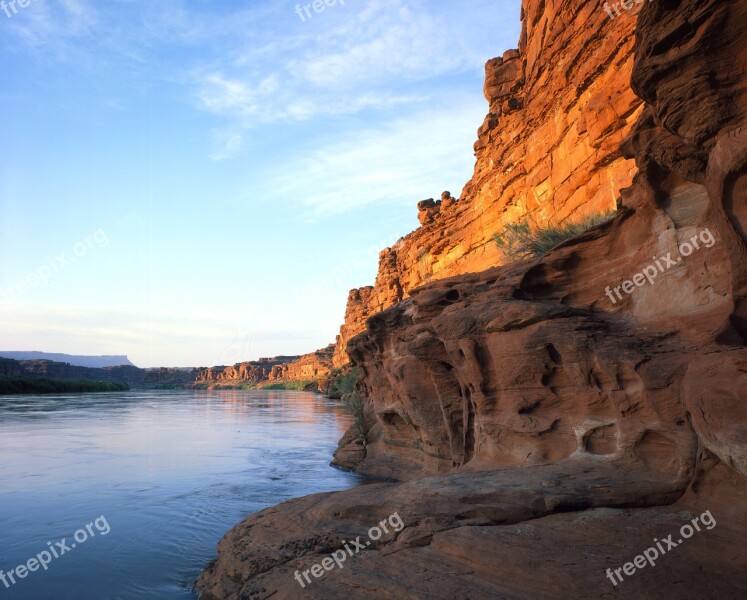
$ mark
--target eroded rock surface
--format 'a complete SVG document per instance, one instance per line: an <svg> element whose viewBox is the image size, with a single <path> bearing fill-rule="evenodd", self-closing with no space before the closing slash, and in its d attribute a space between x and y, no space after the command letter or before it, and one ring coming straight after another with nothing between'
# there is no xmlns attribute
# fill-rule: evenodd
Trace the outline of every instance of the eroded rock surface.
<svg viewBox="0 0 747 600"><path fill-rule="evenodd" d="M332 369L332 362L335 351L335 345L330 343L327 347L302 356L282 356L270 358L261 358L257 361L238 363L232 366L220 366L199 369L194 380L194 385L206 385L211 388L230 387L245 385L253 385L271 382L309 382L313 386L318 386L328 378Z"/></svg>
<svg viewBox="0 0 747 600"><path fill-rule="evenodd" d="M747 110L747 3L741 0L689 0L643 3L638 21L632 86L646 104L630 101L627 81L617 81L633 40L619 37L627 14L609 22L600 6L580 0L551 2L524 1L525 28L518 50L490 63L486 87L497 122L482 129L479 153L510 156L514 147L495 143L512 121L502 117L529 110L541 84L562 100L579 72L589 73L583 90L605 89L604 110L618 129L579 111L562 131L629 131L621 152L638 167L634 182L620 193L618 216L540 258L443 279L450 269L479 270L481 251L472 251L473 260L450 260L437 280L417 288L418 276L394 277L401 265L402 248L386 250L373 296L386 287L389 299L368 317L365 331L351 339L346 349L361 374L356 389L366 402L367 443L356 470L396 480L292 501L252 516L227 534L198 584L206 600L269 598L557 599L564 598L747 598ZM517 198L538 192L531 170L514 172L492 164L452 207L470 237L468 207L481 192L481 210L506 209L501 190L514 186ZM302 588L293 576L308 569L396 511L404 525ZM673 543L654 566L641 567L613 585L608 575L671 534ZM594 194L576 206L549 172L556 214L571 214L593 204ZM569 153L553 168L584 172L589 157ZM683 526L708 512L715 524L685 537ZM440 211L428 224L450 244L449 221ZM538 118L525 135L552 141ZM599 166L599 176L626 163L619 157ZM558 58L543 71L537 59ZM622 58L615 77L606 66Z"/></svg>
<svg viewBox="0 0 747 600"><path fill-rule="evenodd" d="M503 259L492 239L508 224L528 215L539 223L559 223L614 209L621 190L630 185L637 169L633 160L624 156L619 147L643 111L643 103L630 87L633 56L635 16L610 19L596 0L538 2L533 0L523 2L523 30L519 47L487 62L484 91L489 111L477 134L475 172L456 200L420 202L418 217L422 226L380 254L379 271L373 290L364 290L366 308L349 310L341 329L335 365L344 364L346 342L365 329L365 319L358 318L362 312L374 314L407 298L410 291L425 283L468 272L478 272L501 263ZM362 300L352 294L348 302L357 307Z"/></svg>
<svg viewBox="0 0 747 600"><path fill-rule="evenodd" d="M660 478L656 472L634 471L577 461L519 469L471 472L424 478L402 484L380 483L336 493L309 496L260 512L232 530L219 544L220 558L205 570L197 583L205 600L224 599L301 598L327 600L353 598L474 599L656 598L665 599L742 598L747 590L747 506L731 504L729 498L747 493L743 478L736 479L722 463L706 458L688 491L675 504L669 504L684 492L681 480ZM716 523L661 556L659 562L613 585L605 573L619 568L671 533L676 544L680 527L708 510ZM307 584L302 575L353 539L367 547ZM405 525L367 546L369 529L395 513ZM694 490L715 482L721 495L704 498ZM295 578L298 571L304 587Z"/></svg>

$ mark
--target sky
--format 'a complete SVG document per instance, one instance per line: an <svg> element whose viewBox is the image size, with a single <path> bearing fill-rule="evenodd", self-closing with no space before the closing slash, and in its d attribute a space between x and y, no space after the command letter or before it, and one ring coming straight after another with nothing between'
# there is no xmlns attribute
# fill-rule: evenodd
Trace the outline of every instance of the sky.
<svg viewBox="0 0 747 600"><path fill-rule="evenodd" d="M140 367L221 365L281 354L303 354L333 342L343 319L348 290L375 282L379 251L418 227L416 202L448 190L457 197L475 167L472 147L488 106L482 94L485 61L518 44L520 1L516 0L339 0L320 12L283 0L33 0L25 7L0 3L0 45L3 55L0 116L0 350L33 350L79 354L125 354Z"/></svg>

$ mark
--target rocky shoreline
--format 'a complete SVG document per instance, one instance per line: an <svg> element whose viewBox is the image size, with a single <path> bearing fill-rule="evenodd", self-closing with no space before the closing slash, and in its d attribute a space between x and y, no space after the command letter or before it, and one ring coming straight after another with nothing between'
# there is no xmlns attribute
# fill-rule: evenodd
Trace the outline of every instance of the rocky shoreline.
<svg viewBox="0 0 747 600"><path fill-rule="evenodd" d="M487 63L485 92L491 110L478 134L476 174L456 201L421 203L421 227L382 254L376 285L351 292L346 319L334 357L335 367L348 358L359 374L354 394L362 400L361 422L341 440L335 464L390 481L296 499L251 516L227 533L196 585L203 600L294 598L488 599L633 598L747 598L747 130L747 4L738 0L690 0L644 3L639 14L609 19L599 4L585 0L552 3L524 0L519 48ZM503 265L491 236L501 225L528 216L561 219L607 208L611 198L618 208L615 217L539 257ZM651 283L635 276L661 257L670 257L673 266ZM323 561L352 540L368 542L341 566ZM397 513L404 527L369 540L371 529ZM693 246L706 228L715 241L685 255L684 242ZM604 291L617 286L626 292L614 303Z"/></svg>

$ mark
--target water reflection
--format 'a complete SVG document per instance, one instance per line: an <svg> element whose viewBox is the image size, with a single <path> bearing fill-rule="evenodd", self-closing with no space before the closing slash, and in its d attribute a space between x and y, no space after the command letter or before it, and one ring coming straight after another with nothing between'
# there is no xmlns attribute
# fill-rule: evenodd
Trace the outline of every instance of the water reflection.
<svg viewBox="0 0 747 600"><path fill-rule="evenodd" d="M351 420L341 404L306 392L267 391L161 391L76 395L4 397L0 402L0 460L4 468L0 486L0 568L7 571L46 548L46 541L70 537L75 530L103 513L112 527L108 536L95 538L51 564L48 571L32 573L16 585L0 591L5 599L176 599L195 598L189 586L210 557L222 534L244 516L292 497L357 485L358 477L327 466L336 442Z"/></svg>

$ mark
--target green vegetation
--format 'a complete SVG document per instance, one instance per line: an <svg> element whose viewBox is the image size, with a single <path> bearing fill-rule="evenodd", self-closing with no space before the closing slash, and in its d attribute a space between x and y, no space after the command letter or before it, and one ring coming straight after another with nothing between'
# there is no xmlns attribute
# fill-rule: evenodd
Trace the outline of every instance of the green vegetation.
<svg viewBox="0 0 747 600"><path fill-rule="evenodd" d="M365 423L365 410L363 401L357 393L354 392L345 396L347 407L354 419L354 425L357 436L365 447L367 440L367 431Z"/></svg>
<svg viewBox="0 0 747 600"><path fill-rule="evenodd" d="M332 372L331 376L333 380L330 389L330 396L333 397L340 398L345 394L349 394L353 392L355 388L355 384L358 377L359 369L354 367L351 371L343 375L341 370L336 370Z"/></svg>
<svg viewBox="0 0 747 600"><path fill-rule="evenodd" d="M265 382L228 385L217 385L213 386L208 383L193 384L192 389L203 390L239 390L243 391L274 390L307 391L318 392L318 382L311 380L287 380L285 381L276 381L271 383Z"/></svg>
<svg viewBox="0 0 747 600"><path fill-rule="evenodd" d="M67 380L44 378L37 378L18 376L16 377L0 377L0 394L44 394L67 393L104 392L126 391L130 389L129 385L122 383L107 382L87 380Z"/></svg>
<svg viewBox="0 0 747 600"><path fill-rule="evenodd" d="M542 256L560 244L576 237L593 227L611 220L617 212L613 211L609 213L592 215L576 223L553 226L547 225L541 226L529 218L520 222L508 224L502 233L494 236L494 240L506 257L514 259Z"/></svg>
<svg viewBox="0 0 747 600"><path fill-rule="evenodd" d="M309 391L309 388L316 387L316 382L312 380L302 380L298 381L290 381L278 382L267 384L262 384L252 389L273 390Z"/></svg>

